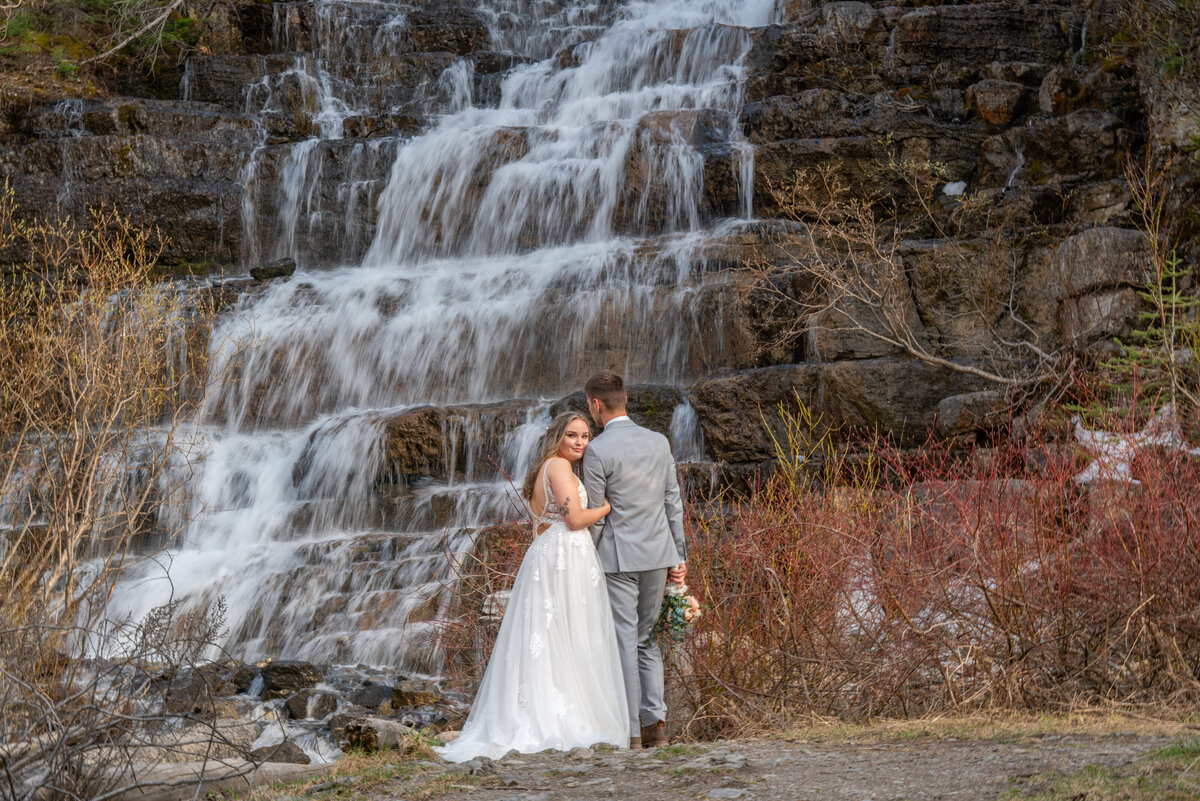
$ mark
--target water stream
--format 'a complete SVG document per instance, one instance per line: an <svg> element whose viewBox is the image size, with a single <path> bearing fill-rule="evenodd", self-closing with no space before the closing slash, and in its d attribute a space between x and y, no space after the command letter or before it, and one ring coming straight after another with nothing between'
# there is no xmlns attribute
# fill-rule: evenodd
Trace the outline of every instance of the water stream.
<svg viewBox="0 0 1200 801"><path fill-rule="evenodd" d="M250 260L296 257L301 270L223 312L211 339L211 385L186 439L199 458L180 462L172 498L186 528L170 555L132 570L112 598L112 613L137 617L173 597L200 604L223 594L228 606L228 650L245 660L269 656L386 666L414 673L437 672L436 624L461 555L470 549L479 526L513 515L499 466L520 480L556 401L598 369L621 368L632 382L682 387L729 362L704 244L737 230L752 213L753 152L737 130L744 59L752 43L748 28L769 23L776 0L664 0L644 2L481 0L478 9L490 32L492 51L514 56L493 104L480 106L471 59L454 58L415 94L432 120L421 134L351 142L342 138L351 118L385 117L396 109L365 66L405 56L412 5L365 0L316 0L275 5L275 46L294 57L289 67L246 86L247 109L268 120L287 92L300 92L312 114L311 136L286 145L260 144L246 154L244 215ZM437 408L445 471L399 476L388 465L390 422L429 406ZM680 461L704 458L695 413L685 400L671 417L671 432ZM706 190L716 174L738 189L727 207L714 207ZM304 244L316 235L336 238L333 264L322 263ZM355 221L371 205L378 212L370 230Z"/></svg>

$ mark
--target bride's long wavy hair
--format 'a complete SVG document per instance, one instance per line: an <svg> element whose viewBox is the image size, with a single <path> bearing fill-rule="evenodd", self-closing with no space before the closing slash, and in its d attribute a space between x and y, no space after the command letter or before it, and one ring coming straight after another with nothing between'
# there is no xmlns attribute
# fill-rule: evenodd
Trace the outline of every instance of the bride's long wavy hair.
<svg viewBox="0 0 1200 801"><path fill-rule="evenodd" d="M547 459L555 455L568 425L578 418L588 424L590 432L590 424L585 416L581 413L572 411L563 413L554 418L549 425L540 443L537 457L533 461L522 488L522 495L527 501L531 501L533 497L533 491L543 466ZM572 468L578 475L579 471L578 462L572 464Z"/></svg>

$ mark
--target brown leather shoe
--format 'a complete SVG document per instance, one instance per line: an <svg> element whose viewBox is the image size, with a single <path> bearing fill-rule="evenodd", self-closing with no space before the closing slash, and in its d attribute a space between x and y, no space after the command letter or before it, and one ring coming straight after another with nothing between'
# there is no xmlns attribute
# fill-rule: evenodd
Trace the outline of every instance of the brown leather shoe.
<svg viewBox="0 0 1200 801"><path fill-rule="evenodd" d="M665 730L665 723L660 721L648 726L643 726L641 740L643 747L650 748L656 748L668 746L668 739Z"/></svg>
<svg viewBox="0 0 1200 801"><path fill-rule="evenodd" d="M638 749L642 748L642 739L639 737L631 737L629 743L629 749Z"/></svg>

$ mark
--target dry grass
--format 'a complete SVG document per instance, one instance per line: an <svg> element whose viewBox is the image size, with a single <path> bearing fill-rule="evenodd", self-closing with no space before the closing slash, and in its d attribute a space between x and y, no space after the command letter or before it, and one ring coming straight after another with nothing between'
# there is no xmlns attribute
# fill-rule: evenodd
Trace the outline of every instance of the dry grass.
<svg viewBox="0 0 1200 801"><path fill-rule="evenodd" d="M1160 750L1126 768L1117 770L1093 765L1075 773L1035 777L1009 794L1009 798L1030 801L1171 801L1194 801L1200 797L1200 739L1192 738Z"/></svg>
<svg viewBox="0 0 1200 801"><path fill-rule="evenodd" d="M1200 716L1179 714L1179 710L1162 710L1162 717L1097 708L1058 714L1025 714L1008 712L976 713L957 715L938 715L915 719L898 719L853 723L835 719L810 719L785 728L777 736L787 741L820 744L832 744L850 742L886 742L953 739L1019 742L1054 735L1167 737L1184 738L1200 732Z"/></svg>

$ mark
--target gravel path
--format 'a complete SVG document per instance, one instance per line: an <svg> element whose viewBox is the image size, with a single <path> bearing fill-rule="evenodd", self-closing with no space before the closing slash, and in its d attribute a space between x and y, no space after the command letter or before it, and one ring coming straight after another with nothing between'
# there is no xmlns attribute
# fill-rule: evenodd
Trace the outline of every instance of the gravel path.
<svg viewBox="0 0 1200 801"><path fill-rule="evenodd" d="M496 801L558 801L562 799L628 799L632 801L691 798L708 799L792 799L842 801L931 801L935 799L998 799L1037 774L1077 771L1090 764L1118 768L1172 742L1172 738L1127 734L1104 735L1050 735L1009 742L993 740L915 740L911 742L805 744L766 740L723 742L639 752L578 749L568 754L513 755L497 761L477 760L460 766L426 763L416 775L372 788L371 798L431 797Z"/></svg>

